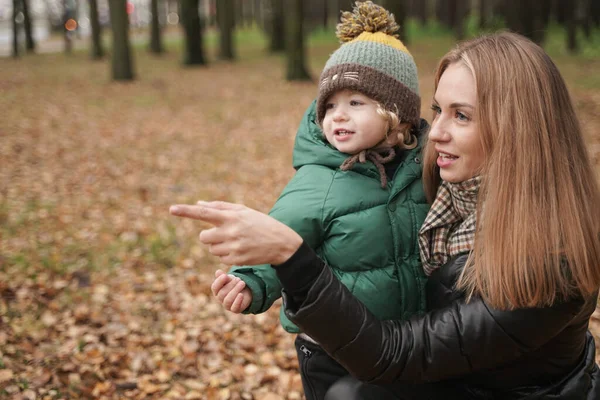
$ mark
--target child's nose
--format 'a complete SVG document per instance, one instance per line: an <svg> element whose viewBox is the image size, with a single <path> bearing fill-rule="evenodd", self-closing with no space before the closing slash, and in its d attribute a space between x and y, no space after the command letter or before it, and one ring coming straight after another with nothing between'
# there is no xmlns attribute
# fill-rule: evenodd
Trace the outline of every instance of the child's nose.
<svg viewBox="0 0 600 400"><path fill-rule="evenodd" d="M336 106L333 117L335 121L339 121L344 120L347 118L347 114L345 108L341 105L337 107Z"/></svg>

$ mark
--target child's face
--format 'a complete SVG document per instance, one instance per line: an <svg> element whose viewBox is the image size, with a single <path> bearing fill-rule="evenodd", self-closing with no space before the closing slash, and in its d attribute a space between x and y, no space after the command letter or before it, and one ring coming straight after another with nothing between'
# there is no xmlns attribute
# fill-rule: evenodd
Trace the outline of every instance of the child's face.
<svg viewBox="0 0 600 400"><path fill-rule="evenodd" d="M373 148L386 138L388 124L385 118L377 112L377 102L360 93L349 90L344 90L333 93L326 102L326 113L323 120L323 131L328 142L341 152L349 154L356 154L365 149ZM397 135L391 135L384 144L390 146L395 145L393 136L397 143Z"/></svg>

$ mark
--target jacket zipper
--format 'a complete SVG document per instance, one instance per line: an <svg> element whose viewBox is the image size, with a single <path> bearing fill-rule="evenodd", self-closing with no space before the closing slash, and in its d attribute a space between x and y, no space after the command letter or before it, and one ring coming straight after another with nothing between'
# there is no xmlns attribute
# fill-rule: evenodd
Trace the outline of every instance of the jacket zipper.
<svg viewBox="0 0 600 400"><path fill-rule="evenodd" d="M316 393L315 395L314 389L311 383L311 380L308 374L308 361L312 355L312 353L305 345L301 345L300 347L300 351L304 354L301 364L302 372L305 377L306 377L307 389L311 391L310 392L311 398L316 398Z"/></svg>

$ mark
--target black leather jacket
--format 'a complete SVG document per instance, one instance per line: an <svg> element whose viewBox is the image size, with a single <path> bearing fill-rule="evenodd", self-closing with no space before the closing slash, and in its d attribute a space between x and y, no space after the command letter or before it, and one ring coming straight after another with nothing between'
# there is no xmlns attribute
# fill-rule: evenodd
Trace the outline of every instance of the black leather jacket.
<svg viewBox="0 0 600 400"><path fill-rule="evenodd" d="M466 255L453 259L430 277L427 290L429 313L403 321L379 321L337 280L308 246L303 245L293 257L276 269L284 290L284 307L289 318L315 340L353 375L362 381L381 384L401 381L419 383L451 380L463 399L547 399L600 400L600 372L594 360L595 348L593 339L587 331L588 321L596 305L596 297L574 299L556 304L551 307L502 311L488 307L479 297L465 303L461 293L453 290L453 285L466 260ZM440 393L439 399L447 399L446 393Z"/></svg>

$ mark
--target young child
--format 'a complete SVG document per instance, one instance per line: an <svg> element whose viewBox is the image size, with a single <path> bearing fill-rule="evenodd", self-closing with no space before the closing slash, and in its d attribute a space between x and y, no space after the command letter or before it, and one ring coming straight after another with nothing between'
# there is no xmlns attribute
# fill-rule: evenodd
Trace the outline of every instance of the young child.
<svg viewBox="0 0 600 400"><path fill-rule="evenodd" d="M420 103L416 65L406 47L394 35L398 27L390 13L369 1L357 3L352 13L346 12L337 28L337 35L343 45L330 56L321 76L318 97L304 115L296 137L293 160L296 172L269 214L295 230L326 262L342 282L380 319L406 318L424 310L424 291L425 277L419 259L417 240L418 231L429 209L421 184L420 132L428 128L426 122L419 119ZM233 267L228 274L218 270L211 289L227 309L233 312L263 313L281 296L281 287L273 269L269 265ZM296 344L306 399L322 399L331 384L348 372L322 350L314 340L299 331L281 312L282 328L291 333L298 333Z"/></svg>

